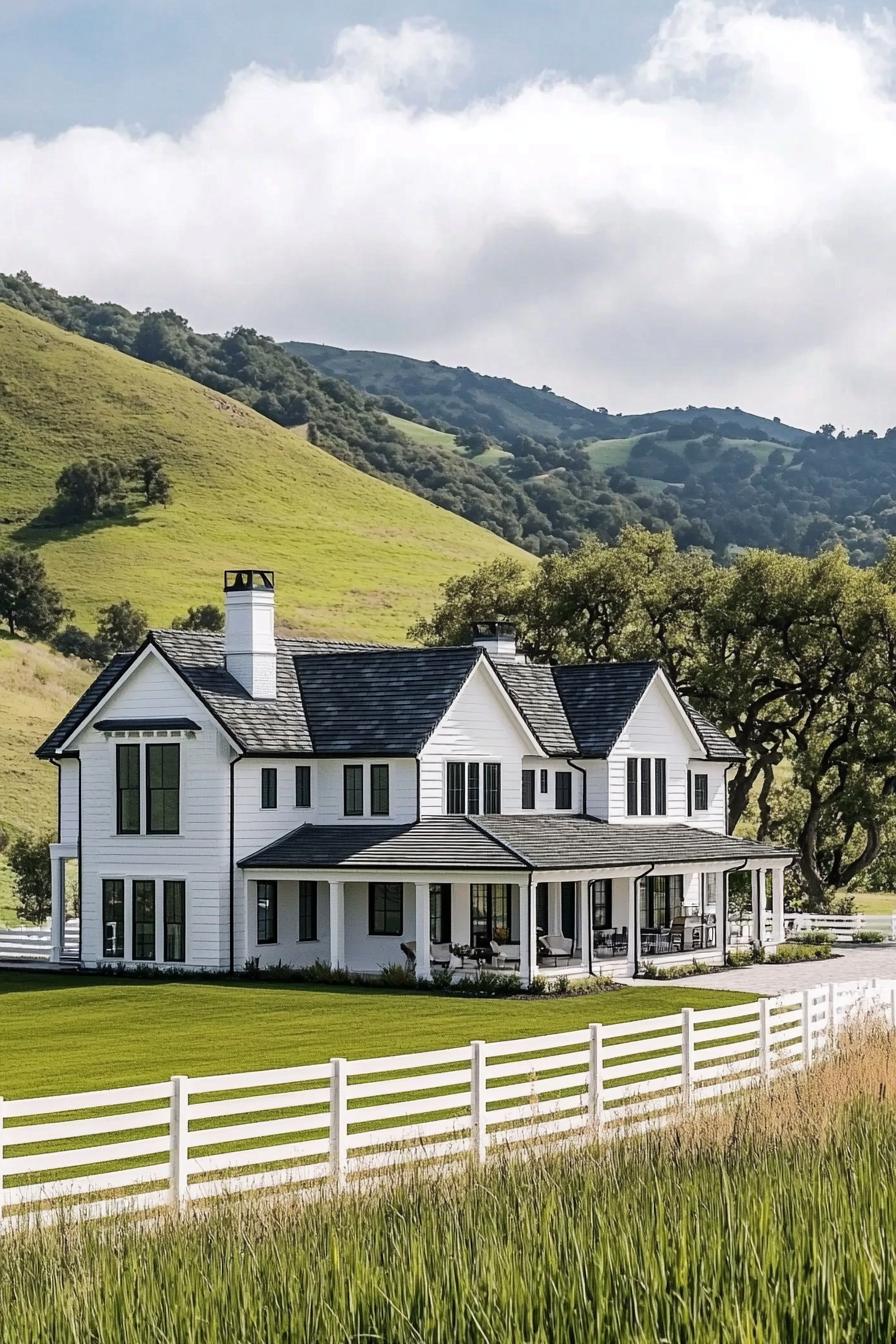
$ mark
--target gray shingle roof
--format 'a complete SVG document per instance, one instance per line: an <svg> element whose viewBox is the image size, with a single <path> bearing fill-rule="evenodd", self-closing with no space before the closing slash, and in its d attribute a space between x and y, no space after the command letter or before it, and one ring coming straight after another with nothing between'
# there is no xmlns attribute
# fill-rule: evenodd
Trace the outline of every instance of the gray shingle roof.
<svg viewBox="0 0 896 1344"><path fill-rule="evenodd" d="M272 844L238 862L241 868L323 868L450 869L525 870L525 865L497 841L486 835L464 817L436 817L405 825L302 825Z"/></svg>
<svg viewBox="0 0 896 1344"><path fill-rule="evenodd" d="M319 869L324 868L454 870L514 870L610 869L642 864L736 862L740 860L792 857L792 851L682 825L642 826L609 824L590 817L556 817L490 816L486 818L436 817L405 825L304 825L238 862L241 868Z"/></svg>
<svg viewBox="0 0 896 1344"><path fill-rule="evenodd" d="M251 754L416 755L448 708L483 651L474 646L423 649L295 638L277 639L277 699L256 701L224 667L224 635L159 629L148 637L244 751ZM494 659L491 663L509 695L548 755L602 757L608 754L658 668L656 663L574 665L553 667ZM117 655L38 750L38 756L51 757L126 668L134 654ZM736 760L742 755L726 736L695 709L682 702L711 759Z"/></svg>
<svg viewBox="0 0 896 1344"><path fill-rule="evenodd" d="M416 755L449 708L481 655L480 650L472 648L419 649L298 656L295 665L311 741L317 754L381 754Z"/></svg>

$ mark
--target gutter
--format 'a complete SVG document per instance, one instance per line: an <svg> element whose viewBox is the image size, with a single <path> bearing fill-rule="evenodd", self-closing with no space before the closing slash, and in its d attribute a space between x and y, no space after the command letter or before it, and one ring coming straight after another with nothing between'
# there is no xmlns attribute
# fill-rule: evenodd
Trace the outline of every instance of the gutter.
<svg viewBox="0 0 896 1344"><path fill-rule="evenodd" d="M566 758L566 764L581 774L582 778L582 803L580 815L584 816L588 816L587 803L587 774L585 768L575 763L572 759Z"/></svg>
<svg viewBox="0 0 896 1344"><path fill-rule="evenodd" d="M746 867L748 859L744 858L740 863L728 869L723 870L722 908L721 931L721 949L723 957L723 968L727 955L727 926L728 904L728 890L727 877L729 873L743 871Z"/></svg>
<svg viewBox="0 0 896 1344"><path fill-rule="evenodd" d="M656 866L656 861L647 867L644 872L634 879L635 883L636 904L632 932L633 960L634 964L633 977L637 979L640 959L639 955L640 947L640 916L637 898L637 883L651 874Z"/></svg>

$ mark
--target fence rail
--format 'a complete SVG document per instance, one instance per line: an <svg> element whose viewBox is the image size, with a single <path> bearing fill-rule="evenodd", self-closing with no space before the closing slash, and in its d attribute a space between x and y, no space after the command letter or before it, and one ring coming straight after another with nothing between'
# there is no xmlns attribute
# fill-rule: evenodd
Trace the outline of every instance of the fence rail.
<svg viewBox="0 0 896 1344"><path fill-rule="evenodd" d="M19 959L48 960L52 951L50 923L37 926L0 927L0 960ZM64 940L64 952L72 956L77 956L79 945L79 927L77 919L66 921Z"/></svg>
<svg viewBox="0 0 896 1344"><path fill-rule="evenodd" d="M122 1088L0 1102L0 1230L56 1220L145 1211L235 1192L290 1186L302 1189L337 1188L414 1162L437 1166L485 1159L492 1150L547 1141L626 1133L669 1122L686 1106L697 1106L809 1064L855 1016L872 1015L896 1029L896 979L837 984L721 1009L698 1010L547 1035L371 1059L337 1060L315 1065L165 1081Z"/></svg>
<svg viewBox="0 0 896 1344"><path fill-rule="evenodd" d="M887 940L896 940L896 913L889 915L873 915L863 914L841 915L813 914L803 913L788 917L795 932L823 930L830 932L836 938L850 938L860 931L881 933Z"/></svg>

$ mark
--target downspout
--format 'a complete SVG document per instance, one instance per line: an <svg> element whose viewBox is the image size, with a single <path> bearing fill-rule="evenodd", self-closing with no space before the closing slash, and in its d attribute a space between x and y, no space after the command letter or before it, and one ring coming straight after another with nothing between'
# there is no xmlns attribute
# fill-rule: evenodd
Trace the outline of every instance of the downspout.
<svg viewBox="0 0 896 1344"><path fill-rule="evenodd" d="M657 865L654 861L635 880L635 890L636 898L632 936L633 958L634 966L633 977L637 979L640 959L639 955L640 949L640 915L637 897L637 884L652 873Z"/></svg>
<svg viewBox="0 0 896 1344"><path fill-rule="evenodd" d="M593 896L592 885L593 879L587 879L587 915L588 937L588 970L589 976L593 976L594 972L593 943Z"/></svg>
<svg viewBox="0 0 896 1344"><path fill-rule="evenodd" d="M588 815L587 810L587 774L585 769L574 762L574 761L566 757L566 763L573 769L579 772L582 776L582 798L581 815L584 816Z"/></svg>
<svg viewBox="0 0 896 1344"><path fill-rule="evenodd" d="M232 976L235 971L235 881L234 877L235 857L235 811L234 772L236 763L239 758L235 756L230 762L229 797L229 972Z"/></svg>
<svg viewBox="0 0 896 1344"><path fill-rule="evenodd" d="M415 757L416 775L416 818L418 822L421 820L421 764L419 756Z"/></svg>
<svg viewBox="0 0 896 1344"><path fill-rule="evenodd" d="M82 906L83 892L83 853L82 836L83 832L82 819L82 764L79 752L76 757L78 764L78 840L77 844L78 866L78 958L79 968L82 964L83 916ZM65 892L63 883L62 901L63 907L63 953L65 944Z"/></svg>
<svg viewBox="0 0 896 1344"><path fill-rule="evenodd" d="M728 894L727 877L729 873L743 871L746 867L748 861L745 857L739 864L723 870L722 909L721 931L723 962L724 967L727 956L727 917L728 903L727 898Z"/></svg>

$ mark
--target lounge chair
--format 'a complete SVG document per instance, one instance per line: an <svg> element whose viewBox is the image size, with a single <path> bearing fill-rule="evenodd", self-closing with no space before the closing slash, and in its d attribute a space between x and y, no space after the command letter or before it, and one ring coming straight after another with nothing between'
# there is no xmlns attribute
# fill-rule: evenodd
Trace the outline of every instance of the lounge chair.
<svg viewBox="0 0 896 1344"><path fill-rule="evenodd" d="M511 966L519 968L520 963L520 944L502 943L492 940L489 944L496 966L499 970Z"/></svg>
<svg viewBox="0 0 896 1344"><path fill-rule="evenodd" d="M555 966L562 961L569 963L572 959L574 948L574 939L556 934L549 934L538 937L539 960L546 960L550 959Z"/></svg>
<svg viewBox="0 0 896 1344"><path fill-rule="evenodd" d="M408 969L412 969L416 963L416 940L400 943L400 949L405 956Z"/></svg>

